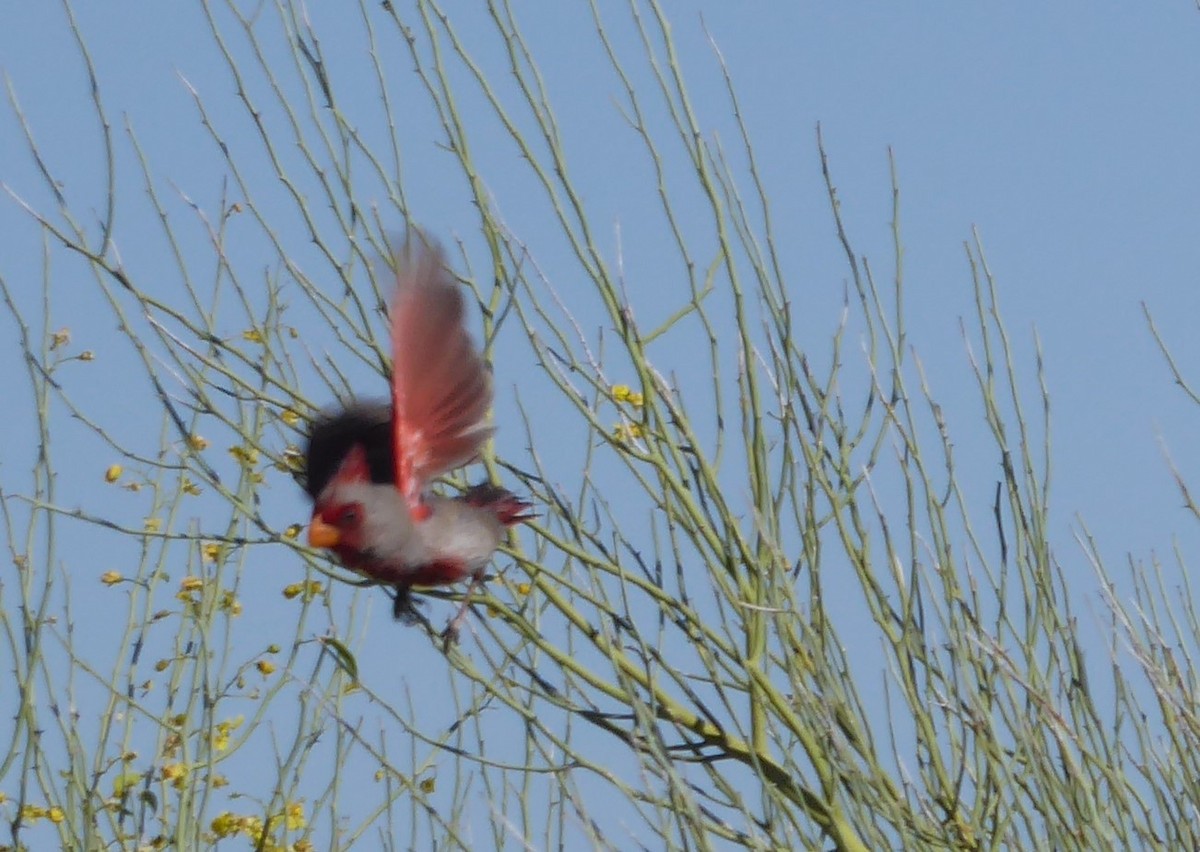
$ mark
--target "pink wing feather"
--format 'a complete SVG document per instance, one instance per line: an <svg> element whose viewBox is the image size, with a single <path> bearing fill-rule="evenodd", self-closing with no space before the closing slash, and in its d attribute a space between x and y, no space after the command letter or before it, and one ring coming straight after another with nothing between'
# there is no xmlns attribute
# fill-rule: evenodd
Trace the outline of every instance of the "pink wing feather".
<svg viewBox="0 0 1200 852"><path fill-rule="evenodd" d="M463 291L445 267L442 251L415 232L398 255L397 287L391 312L393 362L392 395L394 410L392 435L396 469L396 484L403 494L415 520L427 519L429 511L422 501L422 492L435 477L471 462L494 429L485 422L492 397L490 375L465 326Z"/></svg>

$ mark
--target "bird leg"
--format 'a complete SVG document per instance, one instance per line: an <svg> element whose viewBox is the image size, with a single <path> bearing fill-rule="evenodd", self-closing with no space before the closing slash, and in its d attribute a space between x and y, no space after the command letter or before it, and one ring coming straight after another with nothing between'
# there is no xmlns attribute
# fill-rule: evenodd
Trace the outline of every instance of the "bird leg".
<svg viewBox="0 0 1200 852"><path fill-rule="evenodd" d="M471 596L474 591L483 589L483 572L479 571L472 576L469 586L455 615L448 623L441 636L443 643L443 650L448 651L451 646L457 643L462 625L465 621L471 604Z"/></svg>
<svg viewBox="0 0 1200 852"><path fill-rule="evenodd" d="M411 590L411 586L396 584L393 599L393 618L409 626L420 623L424 620L421 614L416 607L416 603Z"/></svg>

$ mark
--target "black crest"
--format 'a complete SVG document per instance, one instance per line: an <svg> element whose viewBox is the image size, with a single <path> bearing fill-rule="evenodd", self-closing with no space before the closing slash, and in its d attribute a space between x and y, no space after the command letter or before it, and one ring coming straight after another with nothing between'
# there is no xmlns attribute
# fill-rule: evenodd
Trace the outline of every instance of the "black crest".
<svg viewBox="0 0 1200 852"><path fill-rule="evenodd" d="M356 444L364 447L372 483L380 484L394 484L394 456L392 444L392 412L390 404L382 402L355 402L343 410L321 412L312 424L305 449L305 472L301 480L302 486L314 501L334 475L345 457Z"/></svg>

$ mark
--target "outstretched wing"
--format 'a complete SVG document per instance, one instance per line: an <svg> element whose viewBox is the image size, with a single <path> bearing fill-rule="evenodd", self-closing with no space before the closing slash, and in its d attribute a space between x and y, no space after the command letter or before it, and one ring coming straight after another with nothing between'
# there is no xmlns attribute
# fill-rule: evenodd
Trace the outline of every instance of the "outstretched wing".
<svg viewBox="0 0 1200 852"><path fill-rule="evenodd" d="M464 301L461 289L446 268L442 251L416 231L397 255L398 270L396 291L391 311L393 366L392 385L395 480L416 520L424 520L430 513L421 500L423 489L437 476L472 461L493 431L486 420L492 397L490 375L464 324Z"/></svg>

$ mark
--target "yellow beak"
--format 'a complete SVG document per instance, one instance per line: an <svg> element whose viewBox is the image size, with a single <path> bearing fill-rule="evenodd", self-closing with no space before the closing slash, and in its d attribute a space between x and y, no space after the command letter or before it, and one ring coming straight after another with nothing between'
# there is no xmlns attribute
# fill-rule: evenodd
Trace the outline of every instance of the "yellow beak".
<svg viewBox="0 0 1200 852"><path fill-rule="evenodd" d="M340 530L335 526L326 522L319 515L314 515L311 520L308 536L309 545L315 548L329 549L337 546L341 538Z"/></svg>

